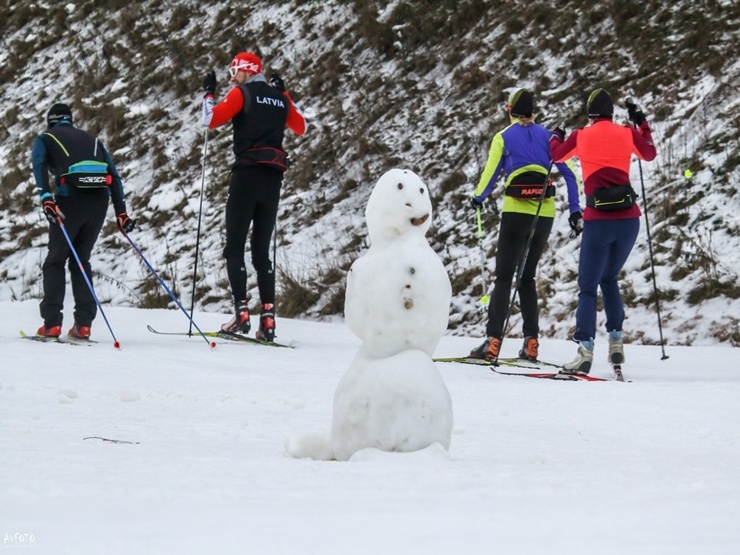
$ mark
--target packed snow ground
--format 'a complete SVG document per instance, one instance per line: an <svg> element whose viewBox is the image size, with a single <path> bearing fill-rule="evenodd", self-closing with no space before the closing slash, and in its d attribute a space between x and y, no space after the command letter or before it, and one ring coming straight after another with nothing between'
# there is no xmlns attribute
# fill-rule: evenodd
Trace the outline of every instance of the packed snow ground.
<svg viewBox="0 0 740 555"><path fill-rule="evenodd" d="M79 347L24 341L17 336L20 328L32 333L40 323L36 301L0 303L0 540L5 552L69 554L191 553L352 554L508 553L527 554L735 554L740 552L740 425L740 350L727 347L666 347L669 360L661 361L660 347L627 345L625 372L632 383L561 382L495 375L483 367L438 364L453 399L454 428L449 453L437 445L410 455L361 450L347 462L320 462L287 456L285 447L290 438L312 432L326 433L331 426L333 394L361 344L344 323L322 323L278 319L278 340L294 344L294 350L221 342L212 351L202 338L153 336L145 325L164 330L188 331L188 322L181 311L105 307L122 349L117 351L100 315L92 328L97 345ZM576 348L571 342L544 339L541 357L557 362L571 360ZM444 336L435 355L451 356L468 352L480 339ZM597 337L595 375L609 377L604 337ZM227 316L196 312L196 323L203 329L215 329ZM507 339L502 356L514 356L520 341ZM135 442L118 444L89 438L93 436ZM72 321L67 307L65 330Z"/></svg>

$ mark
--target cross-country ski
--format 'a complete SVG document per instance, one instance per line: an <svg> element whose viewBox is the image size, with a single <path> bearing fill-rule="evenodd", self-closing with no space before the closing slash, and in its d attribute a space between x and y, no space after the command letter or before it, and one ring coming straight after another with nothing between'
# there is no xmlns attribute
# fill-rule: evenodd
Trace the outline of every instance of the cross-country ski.
<svg viewBox="0 0 740 555"><path fill-rule="evenodd" d="M220 331L207 331L202 333L205 337L218 338L230 341L262 345L266 346L286 348L295 348L293 345L259 339L236 333L231 333ZM200 333L176 332L159 331L147 324L147 329L152 333L159 335L180 336L189 336L200 335Z"/></svg>
<svg viewBox="0 0 740 555"><path fill-rule="evenodd" d="M20 338L43 343L57 343L78 346L89 346L97 343L97 341L86 339L78 339L63 335L55 337L36 335L30 335L20 329Z"/></svg>

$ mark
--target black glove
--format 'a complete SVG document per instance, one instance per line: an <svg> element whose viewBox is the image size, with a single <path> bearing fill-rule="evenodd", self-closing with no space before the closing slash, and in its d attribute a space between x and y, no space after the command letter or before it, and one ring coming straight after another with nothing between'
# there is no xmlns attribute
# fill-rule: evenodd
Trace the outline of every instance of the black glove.
<svg viewBox="0 0 740 555"><path fill-rule="evenodd" d="M570 214L568 219L572 232L570 235L572 239L576 237L583 231L583 226L582 213L579 211Z"/></svg>
<svg viewBox="0 0 740 555"><path fill-rule="evenodd" d="M483 201L479 200L475 197L471 197L469 201L469 205L473 210L477 210L481 209L483 205Z"/></svg>
<svg viewBox="0 0 740 555"><path fill-rule="evenodd" d="M282 78L277 74L273 74L270 79L270 85L276 89L280 92L286 92L285 84Z"/></svg>
<svg viewBox="0 0 740 555"><path fill-rule="evenodd" d="M42 204L42 208L45 216L50 223L54 224L58 224L60 219L64 219L63 213L59 210L58 206L54 200L50 199L45 199Z"/></svg>
<svg viewBox="0 0 740 555"><path fill-rule="evenodd" d="M119 230L126 234L131 233L135 228L136 220L131 219L126 212L122 212L116 215L116 219Z"/></svg>
<svg viewBox="0 0 740 555"><path fill-rule="evenodd" d="M565 139L566 135L566 131L565 122L563 122L553 130L551 135L550 140L557 136L562 143Z"/></svg>
<svg viewBox="0 0 740 555"><path fill-rule="evenodd" d="M202 88L207 93L215 96L215 92L217 83L215 71L211 71L204 77Z"/></svg>
<svg viewBox="0 0 740 555"><path fill-rule="evenodd" d="M625 103L628 111L628 116L629 120L639 127L646 119L644 114L632 100L633 99L627 99Z"/></svg>

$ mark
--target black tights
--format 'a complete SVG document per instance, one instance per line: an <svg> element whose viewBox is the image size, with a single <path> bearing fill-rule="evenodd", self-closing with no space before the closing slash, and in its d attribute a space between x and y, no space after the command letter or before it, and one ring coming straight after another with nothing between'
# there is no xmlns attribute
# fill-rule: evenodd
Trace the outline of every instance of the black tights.
<svg viewBox="0 0 740 555"><path fill-rule="evenodd" d="M494 288L488 310L487 336L501 338L510 302L512 284L516 275L518 265L524 253L535 215L508 212L502 213L497 250ZM553 223L553 218L539 216L519 285L518 294L523 321L523 336L537 337L539 333L539 310L535 278L538 262L546 246Z"/></svg>
<svg viewBox="0 0 740 555"><path fill-rule="evenodd" d="M269 255L270 242L275 225L279 202L282 174L274 170L255 166L235 168L231 175L228 198L226 205L226 243L223 253L226 263L228 277L235 302L246 299L247 291L247 275L244 255L248 232L252 226L250 242L251 258L256 272L261 303L275 303L275 281L274 270Z"/></svg>

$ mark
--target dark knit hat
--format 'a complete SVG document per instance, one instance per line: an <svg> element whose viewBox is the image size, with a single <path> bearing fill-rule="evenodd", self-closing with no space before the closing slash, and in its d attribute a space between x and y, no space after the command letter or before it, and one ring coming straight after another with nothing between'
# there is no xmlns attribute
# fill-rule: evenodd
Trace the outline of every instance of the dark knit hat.
<svg viewBox="0 0 740 555"><path fill-rule="evenodd" d="M587 101L587 112L589 118L604 117L612 118L614 109L612 99L608 92L600 88L592 92Z"/></svg>
<svg viewBox="0 0 740 555"><path fill-rule="evenodd" d="M511 116L521 118L528 118L532 117L534 110L534 98L532 93L526 89L519 89L509 96L507 108Z"/></svg>
<svg viewBox="0 0 740 555"><path fill-rule="evenodd" d="M48 127L52 127L64 119L67 119L72 124L72 114L71 110L68 105L61 103L55 103L50 109L47 115L47 121Z"/></svg>

